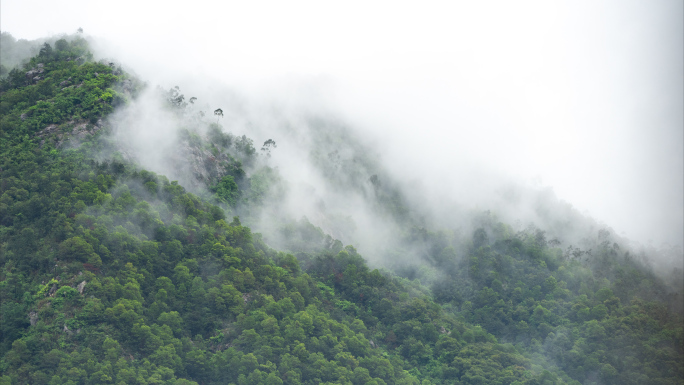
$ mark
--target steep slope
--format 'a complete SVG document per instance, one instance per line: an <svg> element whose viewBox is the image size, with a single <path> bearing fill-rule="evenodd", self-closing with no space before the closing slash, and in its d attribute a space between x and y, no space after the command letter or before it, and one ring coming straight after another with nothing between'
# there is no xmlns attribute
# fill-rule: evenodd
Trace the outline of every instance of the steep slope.
<svg viewBox="0 0 684 385"><path fill-rule="evenodd" d="M170 149L174 166L190 176L185 186L139 166L106 118L118 106L132 106L143 85L112 64L92 62L84 41L77 38L44 47L24 68L14 70L1 82L0 245L2 320L0 373L2 383L69 384L226 384L319 384L417 384L676 383L682 380L682 320L674 305L680 300L660 278L610 241L610 233L600 233L592 252L571 247L564 252L539 229L517 232L488 213L478 218L474 235L426 229L388 176L365 185L373 161L361 159L364 169L354 169L352 160L318 153L319 165L341 188L347 184L376 200L377 212L404 222L390 250L401 255L390 272L370 268L359 253L304 219L273 226L281 234L276 251L229 212L250 219L281 196L282 175L256 152L251 139L226 133L218 123L204 123L176 88L158 95L167 112L181 121L178 144ZM343 147L344 136L330 129L327 136ZM592 263L575 260L582 255Z"/></svg>
<svg viewBox="0 0 684 385"><path fill-rule="evenodd" d="M92 156L106 150L102 136L107 127L100 119L118 103L125 103L126 93L114 91L127 77L107 64L73 61L85 53L82 40L74 40L54 53L48 45L25 67L24 72L39 71L40 77L20 78L17 71L3 82L2 203L2 370L4 383L191 383L183 377L204 383L318 383L322 381L365 383L414 383L416 377L403 370L414 366L369 340L375 335L361 321L343 311L356 306L301 271L295 258L268 248L236 219L227 224L223 210L185 191L181 186L124 161L96 162ZM392 307L409 306L425 295L368 270L354 250L337 248L334 259L341 266L355 266L369 286L398 297ZM453 330L457 324L444 318L433 303L433 316L423 321L432 326L431 342L439 336L434 323ZM521 377L524 369L506 365L513 374ZM426 315L416 310L407 320Z"/></svg>

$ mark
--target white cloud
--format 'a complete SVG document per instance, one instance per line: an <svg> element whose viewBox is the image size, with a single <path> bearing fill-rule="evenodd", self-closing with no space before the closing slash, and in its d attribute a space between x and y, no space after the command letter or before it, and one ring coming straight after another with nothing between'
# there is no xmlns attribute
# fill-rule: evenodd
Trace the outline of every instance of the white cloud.
<svg viewBox="0 0 684 385"><path fill-rule="evenodd" d="M382 152L395 170L423 180L425 186L456 191L467 187L445 184L445 174L460 182L471 164L492 169L526 180L537 177L554 188L559 197L632 237L681 244L684 227L682 138L683 124L682 3L678 0L582 2L432 2L411 4L392 2L221 2L199 1L180 3L3 0L1 27L19 38L31 38L83 28L87 34L104 39L122 62L130 64L142 77L168 87L184 81L183 89L192 89L189 75L210 77L258 95L278 90L279 97L288 98L291 92L281 84L302 83L321 90L313 92L344 115L382 143Z"/></svg>

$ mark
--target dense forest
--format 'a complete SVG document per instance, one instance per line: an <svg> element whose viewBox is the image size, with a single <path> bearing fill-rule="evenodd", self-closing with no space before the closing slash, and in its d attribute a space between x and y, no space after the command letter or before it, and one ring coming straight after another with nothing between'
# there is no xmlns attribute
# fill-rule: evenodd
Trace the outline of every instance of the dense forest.
<svg viewBox="0 0 684 385"><path fill-rule="evenodd" d="M0 84L0 384L511 384L682 384L684 380L684 322L682 316L681 270L664 277L650 266L645 255L605 228L595 228L580 244L558 237L559 229L507 224L491 210L472 214L472 231L460 232L425 220L397 185L367 157L345 162L343 151L310 155L323 174L367 197L374 214L393 222L395 234L384 250L388 263L371 263L351 244L345 245L345 218L325 223L338 234L331 234L304 217L292 220L272 211L287 193L287 182L271 159L277 137L255 147L253 138L229 132L222 109L203 111L177 87L151 92L165 111L181 123L177 147L168 163L188 177L177 181L142 166L117 136L113 114L134 104L148 86L113 62L94 59L85 40L77 35L42 43L25 62L5 64ZM269 233L254 232L247 224L273 213ZM346 137L324 124L326 141L346 142ZM3 49L18 43L3 32ZM363 168L375 170L369 178Z"/></svg>

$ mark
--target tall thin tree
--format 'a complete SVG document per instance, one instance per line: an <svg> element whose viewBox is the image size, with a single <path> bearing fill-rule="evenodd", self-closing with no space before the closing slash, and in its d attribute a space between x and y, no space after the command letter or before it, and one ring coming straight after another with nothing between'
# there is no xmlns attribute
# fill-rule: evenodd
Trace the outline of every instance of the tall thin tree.
<svg viewBox="0 0 684 385"><path fill-rule="evenodd" d="M214 116L215 114L218 118L217 119L217 123L218 125L219 118L222 117L223 117L223 112L221 108L219 108L214 111Z"/></svg>

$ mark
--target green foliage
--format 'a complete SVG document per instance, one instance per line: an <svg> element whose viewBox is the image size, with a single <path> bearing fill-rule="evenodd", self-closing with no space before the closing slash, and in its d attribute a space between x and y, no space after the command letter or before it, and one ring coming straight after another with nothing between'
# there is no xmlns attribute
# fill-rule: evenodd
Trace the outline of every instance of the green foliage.
<svg viewBox="0 0 684 385"><path fill-rule="evenodd" d="M228 172L208 178L214 194L213 201L188 192L180 184L119 159L100 161L94 155L106 148L105 129L83 136L74 150L56 146L74 126L107 115L122 96L114 90L127 76L108 65L91 63L83 40L64 40L44 45L22 70L13 69L1 83L2 133L0 137L0 331L0 383L73 384L319 384L480 384L675 383L684 377L682 362L684 336L681 317L668 308L661 281L627 257L619 259L605 251L592 269L551 246L543 232L535 230L514 234L506 224L485 223L464 243L418 226L408 230L398 249L410 245L422 259L423 267L396 265L396 274L371 268L353 246L345 247L305 219L282 227L287 252L273 250L236 217L229 224L217 202L233 207L277 199L277 173L269 167L258 168L248 178L241 166L256 162L252 139L225 134L216 127L204 138L188 129L184 140L209 149ZM402 219L401 198L377 178L372 182L378 199ZM177 87L165 95L170 106L182 113L188 106ZM25 73L40 67L39 80L27 80Z"/></svg>
<svg viewBox="0 0 684 385"><path fill-rule="evenodd" d="M221 201L231 206L235 206L240 196L240 192L237 184L232 176L228 175L222 178L217 185L212 188L216 195L217 200Z"/></svg>
<svg viewBox="0 0 684 385"><path fill-rule="evenodd" d="M500 340L515 341L527 357L554 363L560 370L557 374L582 383L597 375L605 383L635 384L644 382L643 373L649 372L648 378L671 381L682 376L684 367L676 363L682 353L678 340L663 338L663 333L674 333L682 328L682 316L667 310L665 296L659 301L645 301L639 298L654 296L652 291L635 291L633 286L624 301L614 295L614 291L624 291L620 277L627 271L639 276L638 280L666 291L657 277L627 258L622 260L616 256L600 270L593 271L568 254L564 255L546 244L543 233L534 229L516 234L496 232L505 225L499 224L477 229L473 234L472 245L461 258L451 252L443 252L433 261L442 273L425 277L442 304L452 306L457 316L469 323L479 325ZM645 353L653 349L654 344L662 346L661 355L656 358ZM650 326L634 329L633 318L637 317ZM437 237L429 241L438 249L444 245ZM486 234L497 234L493 239Z"/></svg>

